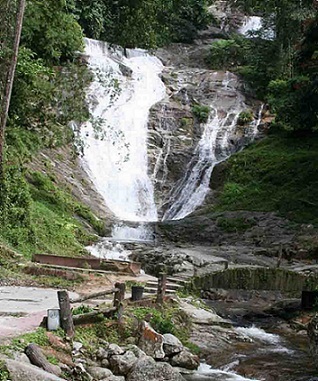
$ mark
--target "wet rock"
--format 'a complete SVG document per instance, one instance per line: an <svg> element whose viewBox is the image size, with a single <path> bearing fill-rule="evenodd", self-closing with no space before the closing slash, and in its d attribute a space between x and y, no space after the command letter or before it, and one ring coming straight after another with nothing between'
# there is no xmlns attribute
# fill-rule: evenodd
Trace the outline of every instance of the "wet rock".
<svg viewBox="0 0 318 381"><path fill-rule="evenodd" d="M184 379L179 372L172 367L172 366L167 363L156 363L153 358L149 357L141 357L137 362L131 372L126 379L128 381L184 381Z"/></svg>
<svg viewBox="0 0 318 381"><path fill-rule="evenodd" d="M163 350L163 336L155 331L147 322L143 321L140 325L141 331L141 335L138 343L138 347L148 355L155 359L162 359L166 356Z"/></svg>
<svg viewBox="0 0 318 381"><path fill-rule="evenodd" d="M132 351L127 351L125 354L121 355L115 355L111 357L109 361L110 363L110 367L114 374L117 375L127 375L128 373L137 361L138 359Z"/></svg>
<svg viewBox="0 0 318 381"><path fill-rule="evenodd" d="M171 358L171 365L191 370L194 370L198 368L200 364L200 360L198 356L192 354L189 350L185 348L181 352Z"/></svg>
<svg viewBox="0 0 318 381"><path fill-rule="evenodd" d="M94 379L95 380L104 380L109 378L109 377L113 375L113 373L108 369L100 367L87 367L87 371Z"/></svg>
<svg viewBox="0 0 318 381"><path fill-rule="evenodd" d="M179 353L183 350L183 346L181 342L178 338L171 334L164 334L163 337L164 341L163 342L163 347L164 351L167 356L173 355Z"/></svg>

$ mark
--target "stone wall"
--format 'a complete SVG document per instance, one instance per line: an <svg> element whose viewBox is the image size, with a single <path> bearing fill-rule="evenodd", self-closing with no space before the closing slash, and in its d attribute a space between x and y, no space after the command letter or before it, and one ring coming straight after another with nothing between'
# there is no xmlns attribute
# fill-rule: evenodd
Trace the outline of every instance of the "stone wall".
<svg viewBox="0 0 318 381"><path fill-rule="evenodd" d="M217 288L226 289L257 290L279 290L286 293L301 293L302 290L313 290L317 288L318 284L318 275L307 275L282 269L258 267L241 267L212 273L194 279L193 284L194 288L204 291Z"/></svg>

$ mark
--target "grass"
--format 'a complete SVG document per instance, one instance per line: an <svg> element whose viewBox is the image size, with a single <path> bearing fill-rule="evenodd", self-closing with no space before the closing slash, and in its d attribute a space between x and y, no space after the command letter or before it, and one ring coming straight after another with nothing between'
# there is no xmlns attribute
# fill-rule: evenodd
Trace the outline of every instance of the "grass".
<svg viewBox="0 0 318 381"><path fill-rule="evenodd" d="M29 184L24 186L24 193L28 194L29 200L27 205L29 216L29 222L21 224L4 224L0 232L0 240L10 248L13 248L24 255L29 260L34 253L45 253L69 256L80 256L88 253L83 247L97 240L97 236L94 232L103 236L104 230L104 223L93 215L88 207L76 201L68 189L56 183L52 176L39 172L28 172L26 176L28 180ZM90 225L90 231L86 228Z"/></svg>
<svg viewBox="0 0 318 381"><path fill-rule="evenodd" d="M243 151L231 157L227 163L224 187L218 196L216 205L208 207L204 211L232 211L239 210L275 212L297 223L311 223L318 226L318 135L299 137L286 136L278 134L273 134L262 140L252 145Z"/></svg>

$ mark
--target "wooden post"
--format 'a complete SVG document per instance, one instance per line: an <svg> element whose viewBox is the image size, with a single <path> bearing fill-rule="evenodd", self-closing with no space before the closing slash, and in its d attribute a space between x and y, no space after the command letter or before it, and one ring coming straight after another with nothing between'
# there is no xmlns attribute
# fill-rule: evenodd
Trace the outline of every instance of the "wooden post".
<svg viewBox="0 0 318 381"><path fill-rule="evenodd" d="M167 278L167 274L165 273L160 273L158 279L158 284L157 297L156 301L158 304L162 304L163 303L166 292Z"/></svg>
<svg viewBox="0 0 318 381"><path fill-rule="evenodd" d="M123 300L124 300L125 296L125 291L126 287L125 283L121 283L117 282L116 284L115 282L115 287L117 290L114 295L114 299L113 303L114 307L119 308L120 305Z"/></svg>
<svg viewBox="0 0 318 381"><path fill-rule="evenodd" d="M61 326L66 333L67 337L73 338L74 336L74 325L72 315L72 311L71 311L69 295L67 291L63 290L64 291L58 291L58 296L60 311L60 316Z"/></svg>

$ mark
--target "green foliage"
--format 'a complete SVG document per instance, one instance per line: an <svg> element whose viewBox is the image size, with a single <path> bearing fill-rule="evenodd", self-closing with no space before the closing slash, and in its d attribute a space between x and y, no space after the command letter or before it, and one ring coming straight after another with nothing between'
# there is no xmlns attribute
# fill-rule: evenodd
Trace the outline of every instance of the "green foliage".
<svg viewBox="0 0 318 381"><path fill-rule="evenodd" d="M147 319L153 328L158 332L162 334L171 333L178 337L183 343L186 343L189 337L191 326L191 321L187 317L180 309L176 308L170 307L166 305L164 308L159 310L155 308L147 307L139 307L135 308L132 312L135 317L139 320L143 320Z"/></svg>
<svg viewBox="0 0 318 381"><path fill-rule="evenodd" d="M159 46L173 41L184 42L191 42L197 35L197 31L205 27L210 19L207 9L207 0L170 0L163 2L159 0L136 0L132 1L126 0L119 0L115 2L111 0L74 0L73 4L71 8L88 37L103 39L109 42L132 48L137 46L146 48Z"/></svg>
<svg viewBox="0 0 318 381"><path fill-rule="evenodd" d="M290 131L303 130L318 130L318 115L314 111L318 105L318 96L310 80L307 76L297 76L287 81L281 80L271 81L268 88L269 92L268 100L272 109L277 115L275 121L277 125L281 126L285 129Z"/></svg>
<svg viewBox="0 0 318 381"><path fill-rule="evenodd" d="M94 310L93 308L85 305L81 305L77 307L72 310L72 314L75 315L85 314L86 313L93 312Z"/></svg>
<svg viewBox="0 0 318 381"><path fill-rule="evenodd" d="M11 343L8 348L12 351L20 351L20 352L24 351L25 347L30 344L32 343L36 344L40 346L47 346L50 344L44 328L38 328L35 332L24 334L16 338L12 339Z"/></svg>
<svg viewBox="0 0 318 381"><path fill-rule="evenodd" d="M237 123L240 125L244 125L250 123L254 120L254 115L252 110L243 110L239 115Z"/></svg>
<svg viewBox="0 0 318 381"><path fill-rule="evenodd" d="M318 165L318 139L317 135L306 136L301 139L296 137L274 134L230 158L228 162L225 185L219 197L215 210L221 210L277 211L281 215L295 222L318 224L318 206L317 202L318 196L318 178L316 169Z"/></svg>
<svg viewBox="0 0 318 381"><path fill-rule="evenodd" d="M76 21L73 15L69 14L66 8L66 2L53 0L44 1L34 0L28 0L24 20L22 36L22 43L28 47L46 62L56 64L65 61L74 57L74 53L83 49L82 31L79 25Z"/></svg>
<svg viewBox="0 0 318 381"><path fill-rule="evenodd" d="M0 381L8 381L10 380L9 373L4 362L5 361L0 360Z"/></svg>
<svg viewBox="0 0 318 381"><path fill-rule="evenodd" d="M8 129L10 135L10 129L22 128L35 133L33 140L38 140L40 146L49 147L59 146L69 142L73 139L73 133L67 124L73 120L79 122L87 120L89 116L85 96L85 91L91 79L91 75L86 67L82 65L69 64L55 69L45 66L43 60L35 58L35 54L30 49L22 48L20 50L17 68L10 109L10 117Z"/></svg>
<svg viewBox="0 0 318 381"><path fill-rule="evenodd" d="M200 123L206 123L208 120L210 112L211 111L209 106L197 104L192 107L192 112L196 118L197 118Z"/></svg>
<svg viewBox="0 0 318 381"><path fill-rule="evenodd" d="M245 56L244 44L248 44L249 42L238 36L234 38L227 40L223 39L217 40L212 43L207 61L210 65L212 69L229 69L244 64L246 59Z"/></svg>

